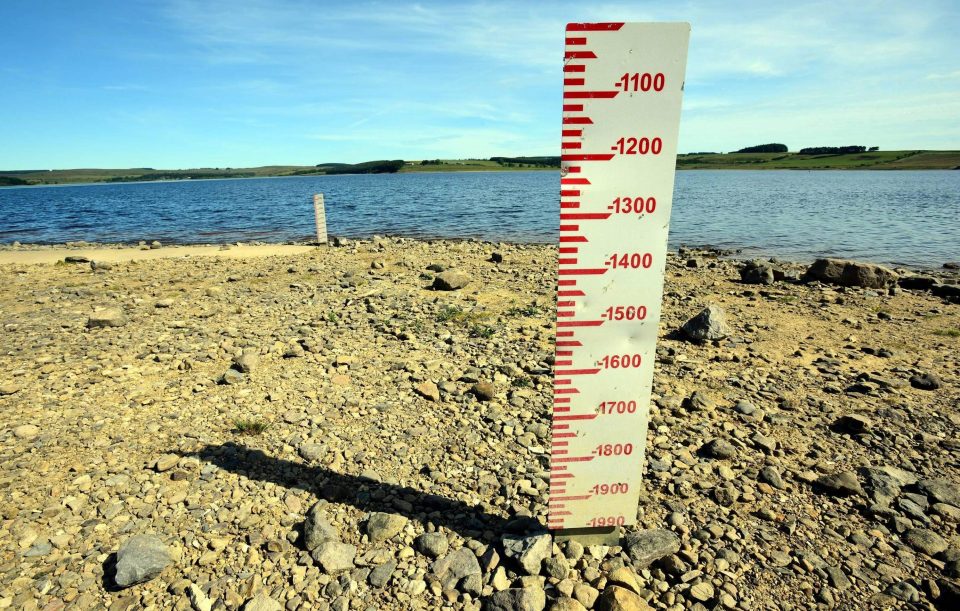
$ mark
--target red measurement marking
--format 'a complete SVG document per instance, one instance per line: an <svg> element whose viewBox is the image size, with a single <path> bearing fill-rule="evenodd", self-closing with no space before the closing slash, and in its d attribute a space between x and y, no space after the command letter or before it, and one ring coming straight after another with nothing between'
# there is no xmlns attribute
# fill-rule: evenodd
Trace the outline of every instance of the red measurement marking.
<svg viewBox="0 0 960 611"><path fill-rule="evenodd" d="M563 341L557 341L556 344L559 347L581 347L582 343L576 340L565 340Z"/></svg>
<svg viewBox="0 0 960 611"><path fill-rule="evenodd" d="M577 284L577 280L573 279L565 279L567 280L560 279L562 280L558 280L558 285L561 286L574 286Z"/></svg>
<svg viewBox="0 0 960 611"><path fill-rule="evenodd" d="M587 41L587 37L566 37L565 42L566 45L584 45Z"/></svg>
<svg viewBox="0 0 960 611"><path fill-rule="evenodd" d="M593 320L589 321L568 321L558 322L558 327L593 327L602 325L604 321L602 320Z"/></svg>
<svg viewBox="0 0 960 611"><path fill-rule="evenodd" d="M553 479L565 479L574 478L573 474L567 473L561 473L563 474L554 475L550 478ZM562 470L566 470L565 466Z"/></svg>
<svg viewBox="0 0 960 611"><path fill-rule="evenodd" d="M549 502L558 501L569 501L584 500L589 499L592 495L578 495L574 496L566 496L552 497Z"/></svg>
<svg viewBox="0 0 960 611"><path fill-rule="evenodd" d="M566 171L567 174L571 174L580 173L582 169L578 166L567 166Z"/></svg>
<svg viewBox="0 0 960 611"><path fill-rule="evenodd" d="M555 471L567 471L569 467L565 466L561 465L562 466L550 466L552 467L550 469L551 473ZM554 477L560 477L558 476L551 476Z"/></svg>
<svg viewBox="0 0 960 611"><path fill-rule="evenodd" d="M575 332L573 331L557 331L557 337L571 337L573 336Z"/></svg>
<svg viewBox="0 0 960 611"><path fill-rule="evenodd" d="M572 388L567 389L555 389L554 394L579 394L579 390ZM555 386L559 383L555 381ZM570 380L565 383L570 384Z"/></svg>
<svg viewBox="0 0 960 611"><path fill-rule="evenodd" d="M594 59L597 57L594 52L590 51L566 51L564 55L564 59Z"/></svg>
<svg viewBox="0 0 960 611"><path fill-rule="evenodd" d="M611 99L617 96L621 92L614 90L612 91L566 91L562 94L564 99Z"/></svg>
<svg viewBox="0 0 960 611"><path fill-rule="evenodd" d="M610 217L612 213L562 213L560 216L561 220L603 220Z"/></svg>
<svg viewBox="0 0 960 611"><path fill-rule="evenodd" d="M572 275L576 276L585 275L601 275L607 272L607 268L579 268L573 269L560 270L560 275Z"/></svg>
<svg viewBox="0 0 960 611"><path fill-rule="evenodd" d="M556 441L552 443L552 447L564 447L568 446L568 442L566 441ZM554 437L558 437L558 435L554 435Z"/></svg>
<svg viewBox="0 0 960 611"><path fill-rule="evenodd" d="M555 370L555 375L560 376L560 375L567 376L594 375L602 371L598 368L587 368L583 369L573 369Z"/></svg>
<svg viewBox="0 0 960 611"><path fill-rule="evenodd" d="M578 124L582 125L593 124L592 120L588 117L563 117L562 122L564 124ZM568 173L570 170L568 167Z"/></svg>
<svg viewBox="0 0 960 611"><path fill-rule="evenodd" d="M576 225L560 225L559 229L560 231L561 232L578 231L580 226ZM562 238L561 236L561 241L563 241Z"/></svg>
<svg viewBox="0 0 960 611"><path fill-rule="evenodd" d="M563 301L557 303L557 307L573 307L575 306L575 302L573 301Z"/></svg>
<svg viewBox="0 0 960 611"><path fill-rule="evenodd" d="M581 192L580 190L561 190L560 193L561 197L567 196L568 197L573 197L578 196L582 193Z"/></svg>
<svg viewBox="0 0 960 611"><path fill-rule="evenodd" d="M587 185L591 184L587 178L581 177L575 177L571 178L561 178L561 185L568 184ZM581 130L574 130L577 131L583 131Z"/></svg>
<svg viewBox="0 0 960 611"><path fill-rule="evenodd" d="M563 69L564 72L579 73L585 72L585 65L575 64L566 64Z"/></svg>
<svg viewBox="0 0 960 611"><path fill-rule="evenodd" d="M621 29L625 22L597 22L595 23L568 23L567 26L566 31L616 31Z"/></svg>
<svg viewBox="0 0 960 611"><path fill-rule="evenodd" d="M560 455L565 455L569 453L569 451L567 450L552 450L552 454L555 456Z"/></svg>
<svg viewBox="0 0 960 611"><path fill-rule="evenodd" d="M553 411L556 413L566 412L570 412L570 407L555 407Z"/></svg>
<svg viewBox="0 0 960 611"><path fill-rule="evenodd" d="M563 150L582 149L582 142L563 142L561 145L561 149Z"/></svg>
<svg viewBox="0 0 960 611"><path fill-rule="evenodd" d="M577 137L582 136L583 130L581 129L575 129L573 130L562 130L562 137ZM563 185L563 178L561 182Z"/></svg>
<svg viewBox="0 0 960 611"><path fill-rule="evenodd" d="M568 433L564 433L554 434L553 436L555 439L560 438L571 438L576 437L576 433L570 432ZM565 444L568 442L562 442Z"/></svg>
<svg viewBox="0 0 960 611"><path fill-rule="evenodd" d="M564 155L561 155L561 160L568 161L608 161L612 159L614 155L612 154L568 154Z"/></svg>
<svg viewBox="0 0 960 611"><path fill-rule="evenodd" d="M573 290L571 291L558 291L558 297L578 297L585 296L585 292L577 290Z"/></svg>
<svg viewBox="0 0 960 611"><path fill-rule="evenodd" d="M568 397L555 397L554 400L554 404L565 404L570 402L572 398Z"/></svg>
<svg viewBox="0 0 960 611"><path fill-rule="evenodd" d="M580 202L561 202L561 206L560 204L561 209L576 209L580 207Z"/></svg>
<svg viewBox="0 0 960 611"><path fill-rule="evenodd" d="M554 461L558 463L581 462L588 462L594 459L594 456L574 456L576 457L559 458Z"/></svg>
<svg viewBox="0 0 960 611"><path fill-rule="evenodd" d="M564 86L583 86L585 83L585 78L565 78L564 81Z"/></svg>
<svg viewBox="0 0 960 611"><path fill-rule="evenodd" d="M578 414L580 415L575 415L559 416L554 419L560 421L565 421L588 420L592 420L596 418L596 414Z"/></svg>

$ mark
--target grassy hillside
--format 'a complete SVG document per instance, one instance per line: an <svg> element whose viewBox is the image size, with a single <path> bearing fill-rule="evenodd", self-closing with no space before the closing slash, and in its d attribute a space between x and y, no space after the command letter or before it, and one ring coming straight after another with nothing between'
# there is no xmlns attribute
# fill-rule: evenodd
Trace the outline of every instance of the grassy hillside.
<svg viewBox="0 0 960 611"><path fill-rule="evenodd" d="M881 151L836 155L801 155L797 153L729 153L725 154L701 153L679 155L677 161L677 169L787 169L812 170L867 169L875 170L918 169L960 169L960 151L921 151Z"/></svg>
<svg viewBox="0 0 960 611"><path fill-rule="evenodd" d="M393 172L398 168L400 173L423 172L504 171L557 170L558 157L498 157L490 159L461 159L414 161L380 161L355 164L329 163L307 166L274 165L249 168L203 168L176 170L159 170L151 168L0 171L0 186L142 181L325 175L332 174ZM678 155L677 169L782 169L815 170L850 169L893 170L960 169L960 151L883 151L838 155L801 155L797 153L699 153Z"/></svg>

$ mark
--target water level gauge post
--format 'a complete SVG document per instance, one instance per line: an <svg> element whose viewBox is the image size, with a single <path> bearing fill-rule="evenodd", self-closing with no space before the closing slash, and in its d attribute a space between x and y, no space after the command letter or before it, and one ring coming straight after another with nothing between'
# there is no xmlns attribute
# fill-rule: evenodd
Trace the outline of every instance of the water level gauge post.
<svg viewBox="0 0 960 611"><path fill-rule="evenodd" d="M560 194L560 238L557 289L557 311L548 526L559 540L573 538L586 544L617 541L621 527L636 524L658 327L660 317L683 85L690 28L688 23L612 23L568 23L565 41Z"/></svg>

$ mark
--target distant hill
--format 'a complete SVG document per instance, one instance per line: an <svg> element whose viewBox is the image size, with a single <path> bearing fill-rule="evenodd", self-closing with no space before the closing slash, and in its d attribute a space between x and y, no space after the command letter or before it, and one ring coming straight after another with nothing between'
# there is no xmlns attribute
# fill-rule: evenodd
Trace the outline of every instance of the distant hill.
<svg viewBox="0 0 960 611"><path fill-rule="evenodd" d="M107 169L25 170L0 170L0 187L28 185L208 179L386 173L473 171L557 171L560 166L560 156L522 156L518 157L493 157L486 159L439 159L419 161L383 160L352 164L333 162L307 166L272 165L249 168L205 168L170 170L159 170L152 168ZM799 169L814 170L847 169L881 170L960 169L960 151L931 151L927 150L883 151L869 150L861 152L858 147L852 152L842 152L817 146L810 154L802 152L713 153L703 152L677 155L677 169Z"/></svg>

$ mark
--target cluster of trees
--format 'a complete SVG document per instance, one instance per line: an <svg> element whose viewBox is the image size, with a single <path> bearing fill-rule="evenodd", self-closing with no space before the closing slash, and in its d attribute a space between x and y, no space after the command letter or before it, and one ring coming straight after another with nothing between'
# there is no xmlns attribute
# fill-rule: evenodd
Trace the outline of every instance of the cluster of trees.
<svg viewBox="0 0 960 611"><path fill-rule="evenodd" d="M326 174L364 174L397 173L406 163L402 160L379 160L355 164L337 164L323 168Z"/></svg>
<svg viewBox="0 0 960 611"><path fill-rule="evenodd" d="M20 178L10 176L0 176L0 186L22 186L32 184Z"/></svg>
<svg viewBox="0 0 960 611"><path fill-rule="evenodd" d="M439 159L436 159L432 160L422 160L420 163L421 166L434 165L441 165L443 162Z"/></svg>
<svg viewBox="0 0 960 611"><path fill-rule="evenodd" d="M829 155L844 154L861 153L866 152L867 147L863 146L843 146L841 147L809 147L800 149L799 154L808 155ZM875 149L877 147L871 147Z"/></svg>
<svg viewBox="0 0 960 611"><path fill-rule="evenodd" d="M785 153L789 150L785 144L777 143L771 143L769 144L758 145L747 147L734 152L738 153Z"/></svg>
<svg viewBox="0 0 960 611"><path fill-rule="evenodd" d="M526 157L491 157L489 160L508 167L512 167L511 164L532 166L533 167L560 167L560 156L528 156Z"/></svg>

